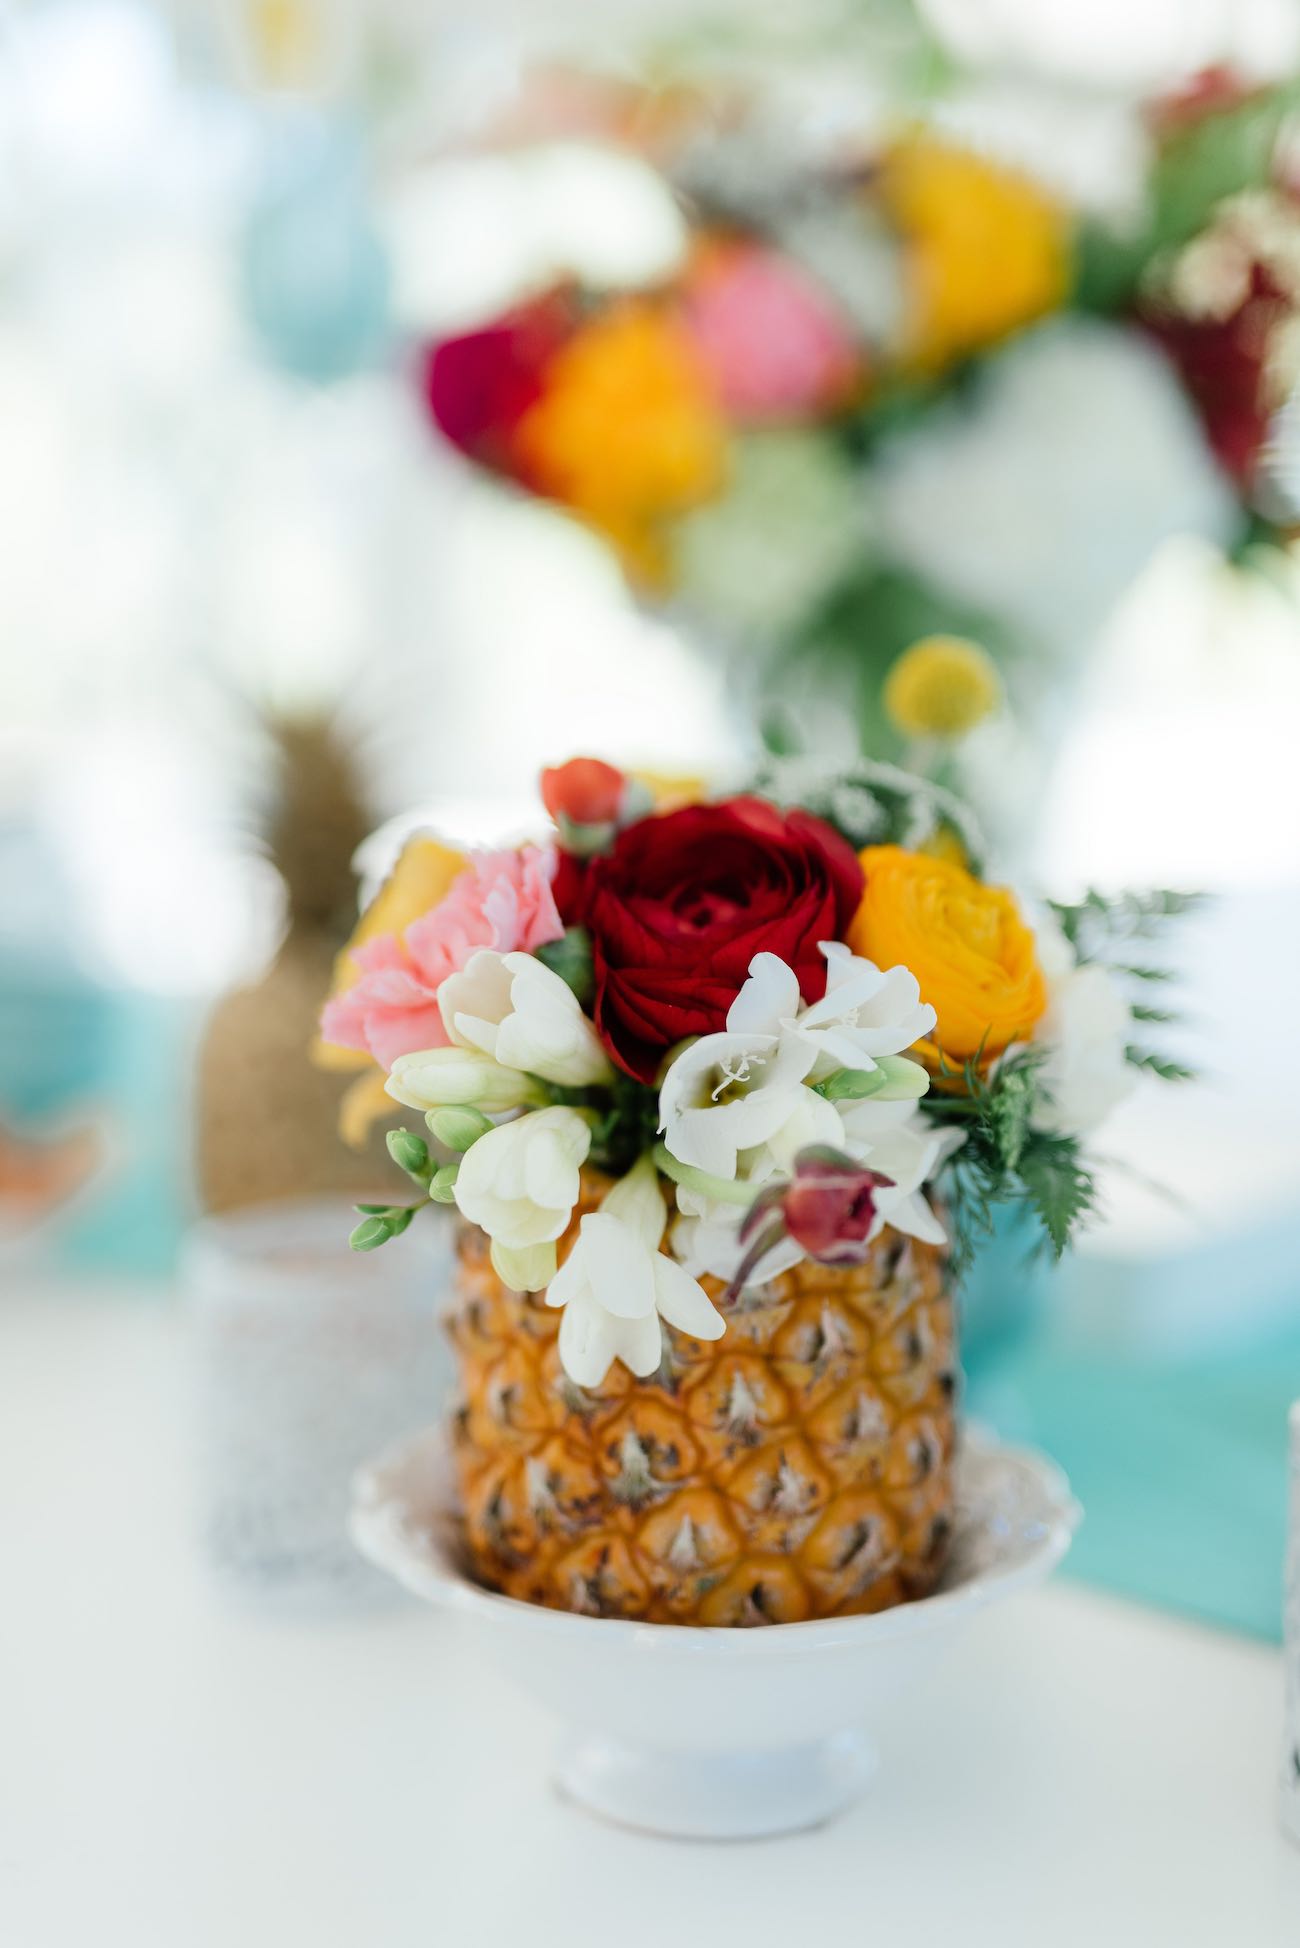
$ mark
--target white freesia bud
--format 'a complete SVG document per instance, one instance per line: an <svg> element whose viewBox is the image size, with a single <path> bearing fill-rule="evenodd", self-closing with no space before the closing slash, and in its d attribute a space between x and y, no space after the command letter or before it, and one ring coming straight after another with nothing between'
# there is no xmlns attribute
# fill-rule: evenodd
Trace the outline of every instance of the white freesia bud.
<svg viewBox="0 0 1300 1948"><path fill-rule="evenodd" d="M536 957L520 951L504 955L485 948L471 955L462 970L445 978L438 988L439 1005L449 1037L460 1046L481 1050L506 1065L572 1088L609 1082L613 1069L594 1029L567 983Z"/></svg>
<svg viewBox="0 0 1300 1948"><path fill-rule="evenodd" d="M463 1048L453 1047L416 1052L398 1057L385 1084L387 1093L402 1104L427 1112L446 1106L469 1105L491 1114L545 1101L543 1093L530 1075Z"/></svg>
<svg viewBox="0 0 1300 1948"><path fill-rule="evenodd" d="M546 1304L564 1309L558 1342L561 1364L578 1386L600 1385L616 1357L641 1378L657 1370L662 1357L661 1319L696 1338L713 1340L723 1335L725 1323L700 1286L681 1265L658 1249L668 1216L653 1164L647 1156L610 1190L599 1210L583 1217L577 1239L546 1293Z"/></svg>
<svg viewBox="0 0 1300 1948"><path fill-rule="evenodd" d="M496 1245L511 1253L525 1253L537 1246L553 1243L566 1229L579 1195L579 1172L591 1145L591 1129L574 1109L556 1105L524 1116L480 1137L462 1159L455 1183L456 1204L467 1219L481 1226ZM535 1289L529 1281L545 1267L542 1259L509 1260L508 1282L521 1281L517 1289Z"/></svg>
<svg viewBox="0 0 1300 1948"><path fill-rule="evenodd" d="M555 1275L557 1263L556 1243L549 1241L523 1248L512 1248L493 1240L490 1247L491 1263L505 1285L515 1292L534 1292L544 1290Z"/></svg>

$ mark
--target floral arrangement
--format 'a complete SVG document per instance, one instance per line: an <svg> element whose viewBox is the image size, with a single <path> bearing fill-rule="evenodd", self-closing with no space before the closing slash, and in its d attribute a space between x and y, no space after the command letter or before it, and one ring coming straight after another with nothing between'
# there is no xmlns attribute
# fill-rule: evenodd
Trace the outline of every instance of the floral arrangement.
<svg viewBox="0 0 1300 1948"><path fill-rule="evenodd" d="M835 775L780 761L734 796L673 799L595 758L577 758L542 775L550 835L508 850L465 854L426 833L412 837L343 956L321 1023L325 1057L358 1068L369 1106L400 1104L423 1114L428 1131L392 1130L388 1149L419 1191L413 1202L364 1205L351 1243L367 1251L402 1233L429 1202L452 1204L487 1235L499 1279L560 1309L559 1359L577 1387L600 1386L614 1361L643 1377L659 1368L662 1322L703 1341L720 1337L741 1294L808 1258L831 1266L861 1260L884 1230L966 1254L1004 1202L1027 1206L1058 1253L1096 1201L1086 1142L1142 1066L1182 1073L1142 1045L1143 1024L1169 1017L1139 999L1160 972L1129 959L1126 948L1186 903L1174 894L1031 909L982 875L978 838L961 803L934 785L878 763ZM599 1172L600 1201L574 1226L583 1173Z"/></svg>
<svg viewBox="0 0 1300 1948"><path fill-rule="evenodd" d="M888 668L913 639L935 631L975 637L1024 682L1031 714L1037 662L1077 652L1158 546L1172 534L1194 533L1228 550L1277 534L1289 513L1267 467L1269 425L1300 377L1300 201L1284 138L1290 91L1249 92L1216 75L1146 112L1146 180L1132 185L1137 212L1123 225L1074 209L1027 174L930 126L911 125L815 168L773 158L770 127L729 126L711 142L685 120L676 151L660 137L655 157L679 198L689 238L676 272L652 289L594 290L563 280L478 328L427 347L421 369L429 413L442 435L480 467L573 513L611 541L640 590L677 603L719 641L759 653L772 748L820 744L801 698L831 696L870 755L903 758L908 735L882 702Z"/></svg>

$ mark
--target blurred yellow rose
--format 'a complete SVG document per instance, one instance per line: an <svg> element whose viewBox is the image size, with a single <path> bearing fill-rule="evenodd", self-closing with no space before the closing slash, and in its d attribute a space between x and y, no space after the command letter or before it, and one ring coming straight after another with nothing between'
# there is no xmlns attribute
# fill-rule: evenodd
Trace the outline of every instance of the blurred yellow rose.
<svg viewBox="0 0 1300 1948"><path fill-rule="evenodd" d="M860 853L866 881L864 896L846 937L852 950L886 969L905 964L918 980L922 999L934 1007L938 1019L933 1042L919 1045L918 1053L934 1068L944 1055L958 1065L978 1053L993 1057L1015 1041L1026 1038L1046 1007L1046 991L1032 935L1009 889L985 885L957 863L891 846L876 846Z"/></svg>
<svg viewBox="0 0 1300 1948"><path fill-rule="evenodd" d="M898 142L886 157L880 181L883 204L903 237L907 294L902 347L903 364L917 371L936 372L1062 306L1071 276L1069 228L1063 210L1025 175L950 144L920 134Z"/></svg>

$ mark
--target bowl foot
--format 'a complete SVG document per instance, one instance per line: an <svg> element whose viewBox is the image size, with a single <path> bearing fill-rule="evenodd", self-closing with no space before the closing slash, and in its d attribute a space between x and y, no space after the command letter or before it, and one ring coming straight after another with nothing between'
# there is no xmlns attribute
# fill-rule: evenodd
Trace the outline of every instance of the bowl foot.
<svg viewBox="0 0 1300 1948"><path fill-rule="evenodd" d="M875 1767L875 1753L861 1732L843 1731L821 1741L777 1750L715 1755L691 1751L665 1751L602 1735L575 1736L564 1745L555 1777L562 1792L586 1810L621 1825L656 1834L687 1839L746 1839L798 1831L822 1824L856 1800L868 1786Z"/></svg>

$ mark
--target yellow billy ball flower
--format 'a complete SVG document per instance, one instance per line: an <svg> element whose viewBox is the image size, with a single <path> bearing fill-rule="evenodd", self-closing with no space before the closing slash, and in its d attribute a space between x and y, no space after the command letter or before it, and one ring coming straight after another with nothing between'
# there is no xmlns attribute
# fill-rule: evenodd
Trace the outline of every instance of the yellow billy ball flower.
<svg viewBox="0 0 1300 1948"><path fill-rule="evenodd" d="M920 639L894 662L884 684L883 701L889 720L901 734L910 738L961 738L997 709L1002 694L999 675L991 659L979 645L959 637L938 634Z"/></svg>

